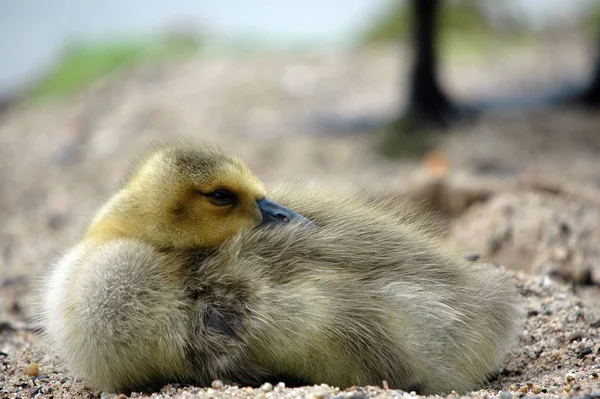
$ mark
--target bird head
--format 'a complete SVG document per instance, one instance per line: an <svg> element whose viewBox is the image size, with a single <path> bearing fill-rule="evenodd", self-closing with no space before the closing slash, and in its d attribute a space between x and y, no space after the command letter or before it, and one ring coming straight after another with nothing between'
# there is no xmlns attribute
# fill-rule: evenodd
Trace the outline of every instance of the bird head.
<svg viewBox="0 0 600 399"><path fill-rule="evenodd" d="M87 236L102 239L109 239L120 236L135 237L159 247L172 248L209 248L218 246L241 230L265 226L274 226L296 221L305 224L311 223L299 214L268 199L262 183L241 160L215 148L201 147L185 144L177 144L159 148L144 159L120 191L101 209L92 222Z"/></svg>

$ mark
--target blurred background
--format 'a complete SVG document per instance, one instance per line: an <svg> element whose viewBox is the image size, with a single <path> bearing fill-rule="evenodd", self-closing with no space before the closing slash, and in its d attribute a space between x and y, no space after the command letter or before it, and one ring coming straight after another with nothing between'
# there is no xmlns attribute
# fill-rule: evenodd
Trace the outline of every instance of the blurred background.
<svg viewBox="0 0 600 399"><path fill-rule="evenodd" d="M0 90L5 96L14 91L33 90L38 95L58 94L78 89L95 78L104 76L119 66L133 61L154 62L197 52L206 55L269 52L349 51L362 47L385 43L405 43L409 38L410 11L408 1L374 0L355 0L325 3L314 1L264 1L254 5L242 0L215 2L198 2L190 0L177 0L169 2L133 0L125 3L112 0L106 2L58 0L49 8L44 2L32 0L23 2L9 1L1 3L0 50L3 59ZM529 39L578 33L590 38L590 33L595 33L600 7L592 0L578 0L567 2L552 0L457 1L447 0L449 9L442 22L446 32L443 42L455 54L458 46L465 53L470 47L472 52L491 51L494 40L510 40L521 45Z"/></svg>
<svg viewBox="0 0 600 399"><path fill-rule="evenodd" d="M335 191L360 190L375 201L394 199L418 203L435 219L447 249L519 270L523 277L543 276L530 284L547 284L547 277L571 283L578 300L587 301L586 320L593 320L587 309L600 309L600 6L599 0L386 0L304 1L85 0L3 0L0 9L0 357L15 353L8 361L13 372L47 354L32 351L36 337L31 331L32 294L39 274L82 235L91 216L116 189L134 162L152 143L180 138L220 144L243 158L264 182L282 181L300 186L318 184ZM19 370L3 392L19 392L30 383ZM91 396L90 391L65 377L60 384L74 395ZM541 378L534 367L520 382ZM528 368L539 354L522 357ZM567 343L579 339L560 337Z"/></svg>
<svg viewBox="0 0 600 399"><path fill-rule="evenodd" d="M415 38L416 0L276 1L115 1L0 1L0 265L6 303L1 319L18 318L28 297L15 294L19 289L30 290L30 280L83 232L90 216L114 190L133 162L152 142L180 138L221 144L243 157L264 181L281 180L297 184L320 184L339 190L363 189L374 198L408 198L426 205L437 216L449 247L527 272L546 273L583 284L600 282L600 121L597 105L580 97L597 68L600 21L600 3L592 0L441 0L435 12L434 59L420 64ZM433 92L439 97L427 110L415 106L415 92ZM433 84L416 78L429 70Z"/></svg>

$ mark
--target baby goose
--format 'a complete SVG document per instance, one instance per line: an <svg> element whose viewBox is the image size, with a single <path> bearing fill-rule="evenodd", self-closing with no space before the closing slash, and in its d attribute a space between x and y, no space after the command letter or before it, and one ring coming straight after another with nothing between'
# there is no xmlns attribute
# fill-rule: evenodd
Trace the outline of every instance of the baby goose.
<svg viewBox="0 0 600 399"><path fill-rule="evenodd" d="M49 276L42 291L42 324L51 343L73 372L88 379L96 388L111 391L132 390L168 382L187 382L205 385L217 378L252 385L279 379L307 384L324 383L340 386L379 384L384 380L397 389L419 389L421 393L464 391L477 386L498 367L517 336L520 321L513 288L498 271L444 255L416 221L393 213L357 197L339 197L312 192L275 188L269 194L282 205L267 199L262 185L240 161L218 151L179 145L162 148L150 156L122 189L97 214L83 240L60 260Z"/></svg>
<svg viewBox="0 0 600 399"><path fill-rule="evenodd" d="M185 252L191 250L200 251L216 247L239 231L265 225L289 222L295 219L306 222L301 216L267 199L262 184L241 161L222 152L207 148L195 148L181 144L162 147L143 160L127 184L103 206L94 218L83 239L60 260L43 283L41 302L41 321L50 342L75 373L89 378L95 385L107 389L123 388L163 377L167 380L197 380L197 373L187 358L189 349L188 329L193 321L190 297L181 284L191 269Z"/></svg>

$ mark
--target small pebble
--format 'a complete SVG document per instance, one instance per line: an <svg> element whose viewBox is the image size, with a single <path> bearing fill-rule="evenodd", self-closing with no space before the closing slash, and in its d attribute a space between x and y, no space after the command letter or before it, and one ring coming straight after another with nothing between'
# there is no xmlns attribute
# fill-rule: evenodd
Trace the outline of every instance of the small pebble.
<svg viewBox="0 0 600 399"><path fill-rule="evenodd" d="M322 387L316 387L312 394L314 398L317 399L323 399L329 395L329 394L328 390Z"/></svg>
<svg viewBox="0 0 600 399"><path fill-rule="evenodd" d="M265 382L260 388L262 391L267 392L273 391L273 385L271 383Z"/></svg>
<svg viewBox="0 0 600 399"><path fill-rule="evenodd" d="M129 398L123 393L122 393L118 395L116 399L125 399Z"/></svg>
<svg viewBox="0 0 600 399"><path fill-rule="evenodd" d="M575 340L580 340L585 337L585 334L581 331L576 331L572 333L571 333L567 339L570 342L577 341Z"/></svg>
<svg viewBox="0 0 600 399"><path fill-rule="evenodd" d="M218 390L220 390L224 388L224 385L222 381L220 380L214 380L211 385L212 388Z"/></svg>
<svg viewBox="0 0 600 399"><path fill-rule="evenodd" d="M566 376L566 381L569 382L574 381L575 379L575 375L571 373L568 373Z"/></svg>
<svg viewBox="0 0 600 399"><path fill-rule="evenodd" d="M512 399L512 395L511 392L507 391L501 391L498 396L499 399Z"/></svg>
<svg viewBox="0 0 600 399"><path fill-rule="evenodd" d="M559 357L561 355L561 351L556 349L552 351L551 356L551 357L555 359Z"/></svg>
<svg viewBox="0 0 600 399"><path fill-rule="evenodd" d="M527 393L529 390L529 389L525 384L523 387L522 385L519 389L519 391L523 393Z"/></svg>
<svg viewBox="0 0 600 399"><path fill-rule="evenodd" d="M531 389L534 394L540 394L542 390L541 386L540 385L536 385L534 384Z"/></svg>
<svg viewBox="0 0 600 399"><path fill-rule="evenodd" d="M39 372L39 367L37 363L32 363L30 364L24 368L24 371L28 376L33 377L38 376Z"/></svg>
<svg viewBox="0 0 600 399"><path fill-rule="evenodd" d="M552 252L553 257L557 260L562 261L568 258L569 254L569 250L563 247L556 247Z"/></svg>
<svg viewBox="0 0 600 399"><path fill-rule="evenodd" d="M584 347L582 351L581 352L578 357L581 358L586 357L584 356L589 355L593 353L592 348L588 347Z"/></svg>

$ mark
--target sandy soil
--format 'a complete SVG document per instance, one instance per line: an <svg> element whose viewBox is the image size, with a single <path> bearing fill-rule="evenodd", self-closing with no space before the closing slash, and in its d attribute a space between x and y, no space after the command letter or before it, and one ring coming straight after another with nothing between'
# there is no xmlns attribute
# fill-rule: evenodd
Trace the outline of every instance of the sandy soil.
<svg viewBox="0 0 600 399"><path fill-rule="evenodd" d="M369 190L376 196L404 196L429 201L441 217L449 249L480 254L486 260L510 269L523 300L525 323L521 343L488 386L469 395L477 398L537 396L542 397L600 395L600 289L600 254L597 245L600 234L600 114L576 109L499 111L443 135L434 159L387 159L375 152L376 133L367 129L345 132L337 128L362 117L378 119L392 115L400 104L396 93L406 85L397 78L407 65L393 48L352 53L197 59L121 73L73 97L51 103L19 106L0 116L0 363L1 397L109 397L107 393L94 392L64 368L39 341L30 321L36 275L80 235L93 211L106 199L139 153L152 141L182 137L220 143L240 154L263 179L320 183L345 189L353 186ZM542 46L534 52L507 57L500 51L475 65L455 64L444 77L458 98L478 98L484 94L515 95L553 84L565 76L583 75L587 59L584 45L569 42L558 51ZM412 394L381 387L355 387L345 391L325 386L289 389L279 385L252 389L222 386L217 382L210 388L166 386L159 395L181 397L292 397L329 398L402 397ZM592 283L583 287L570 281Z"/></svg>

